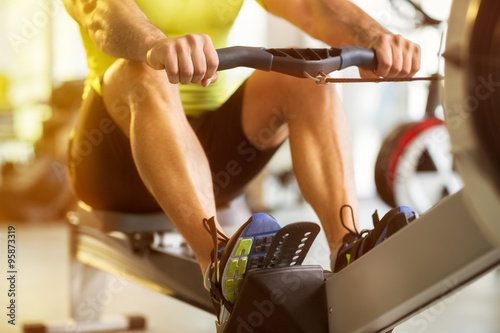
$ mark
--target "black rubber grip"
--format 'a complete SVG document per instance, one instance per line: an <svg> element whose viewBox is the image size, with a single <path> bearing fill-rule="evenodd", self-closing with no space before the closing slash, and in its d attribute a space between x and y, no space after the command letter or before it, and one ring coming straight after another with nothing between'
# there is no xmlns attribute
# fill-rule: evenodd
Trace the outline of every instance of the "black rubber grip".
<svg viewBox="0 0 500 333"><path fill-rule="evenodd" d="M341 50L340 55L342 60L340 70L352 66L356 66L365 69L371 70L375 70L377 67L378 61L377 63L376 55L374 50L360 47L345 47L341 48L337 48Z"/></svg>
<svg viewBox="0 0 500 333"><path fill-rule="evenodd" d="M225 70L238 67L247 67L270 72L273 61L273 55L268 52L263 48L256 47L252 47L234 46L236 47L231 47L219 49L217 51L219 58L219 65L218 70Z"/></svg>

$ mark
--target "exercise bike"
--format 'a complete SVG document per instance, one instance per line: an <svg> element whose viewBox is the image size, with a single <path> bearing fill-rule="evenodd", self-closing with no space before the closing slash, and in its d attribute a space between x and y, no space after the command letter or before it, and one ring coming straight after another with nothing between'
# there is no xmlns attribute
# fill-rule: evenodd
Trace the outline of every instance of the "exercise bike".
<svg viewBox="0 0 500 333"><path fill-rule="evenodd" d="M446 120L452 141L452 147L457 166L465 185L459 192L445 198L415 221L334 276L321 267L299 265L250 271L245 279L230 320L225 327L218 327L216 332L316 332L389 332L397 325L452 292L498 266L500 261L500 143L498 113L500 106L500 94L493 91L500 83L499 49L491 46L498 44L494 32L500 25L500 3L496 0L467 0L454 2L447 47L445 106ZM136 215L94 210L80 202L78 210L70 215L72 253L74 273L81 272L73 281L81 283L73 288L78 297L92 290L81 281L91 281L101 270L121 275L209 312L213 312L208 293L202 288L202 278L197 262L181 248L169 246L167 239L174 227L164 214ZM276 71L290 75L314 77L321 83L329 82L324 74L353 65L372 69L376 61L373 51L359 48L305 49L271 49L236 47L218 50L221 70L239 66ZM80 332L110 329L133 329L145 327L144 318L134 317L111 323L99 318L91 322L82 321L73 307L77 328ZM489 91L489 98L479 98L473 114L459 107L479 93L483 96ZM25 327L24 332L63 332L64 328L40 325Z"/></svg>

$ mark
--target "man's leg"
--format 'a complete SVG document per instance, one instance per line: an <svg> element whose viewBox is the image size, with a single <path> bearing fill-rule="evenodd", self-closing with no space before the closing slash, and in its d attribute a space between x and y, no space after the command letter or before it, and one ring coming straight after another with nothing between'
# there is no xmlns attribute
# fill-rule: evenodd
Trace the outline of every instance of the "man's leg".
<svg viewBox="0 0 500 333"><path fill-rule="evenodd" d="M355 189L349 127L333 85L318 86L310 80L290 77L274 73L255 72L249 79L245 90L242 121L245 133L252 143L262 149L268 149L279 144L289 135L294 170L303 195L313 208L321 221L330 247L332 251L341 243L346 230L341 226L339 213L342 205L347 204L353 207L355 220L358 221L358 202ZM353 224L350 211L345 210L344 219L347 226L352 228Z"/></svg>
<svg viewBox="0 0 500 333"><path fill-rule="evenodd" d="M202 224L202 220L215 215L215 207L210 169L204 152L185 116L179 95L178 86L169 83L166 74L162 71L156 71L141 63L123 60L119 60L107 70L104 77L102 91L104 104L115 122L129 138L135 163L143 182L192 248L203 272L211 261L210 254L213 248L212 240Z"/></svg>

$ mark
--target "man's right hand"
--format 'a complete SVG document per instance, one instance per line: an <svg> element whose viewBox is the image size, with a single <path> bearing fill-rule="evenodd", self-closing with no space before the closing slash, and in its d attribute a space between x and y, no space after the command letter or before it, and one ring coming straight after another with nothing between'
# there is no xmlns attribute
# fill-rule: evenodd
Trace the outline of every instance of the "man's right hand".
<svg viewBox="0 0 500 333"><path fill-rule="evenodd" d="M158 70L165 69L170 83L177 84L201 83L205 87L217 80L218 57L215 49L209 36L204 34L190 34L185 36L170 38L167 37L156 42L152 48L147 52L147 64L154 69Z"/></svg>

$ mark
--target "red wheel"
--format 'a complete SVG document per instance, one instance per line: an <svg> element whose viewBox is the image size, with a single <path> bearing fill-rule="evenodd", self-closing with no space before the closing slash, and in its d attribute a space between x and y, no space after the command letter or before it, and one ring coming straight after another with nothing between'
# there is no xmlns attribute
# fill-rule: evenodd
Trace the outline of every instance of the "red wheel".
<svg viewBox="0 0 500 333"><path fill-rule="evenodd" d="M449 136L443 122L435 117L431 117L419 122L404 123L393 130L383 143L376 161L375 172L375 180L378 193L383 200L390 206L395 207L403 204L408 205L420 212L424 212L446 195L454 192L462 186L453 171L451 155L449 151Z"/></svg>

